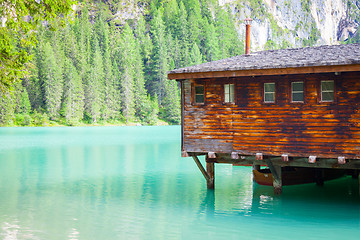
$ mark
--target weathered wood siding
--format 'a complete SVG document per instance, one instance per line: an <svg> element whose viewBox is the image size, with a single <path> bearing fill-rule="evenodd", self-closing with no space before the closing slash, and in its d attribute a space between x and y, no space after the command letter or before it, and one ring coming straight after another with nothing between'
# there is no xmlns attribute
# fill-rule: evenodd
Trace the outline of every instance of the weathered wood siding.
<svg viewBox="0 0 360 240"><path fill-rule="evenodd" d="M336 158L340 156L355 159L360 159L360 72L350 72L337 75L333 73L251 77L204 79L200 81L205 82L206 101L204 105L196 105L192 103L192 85L200 80L185 80L183 84L184 104L183 111L183 150L190 152L205 153L209 152L228 153L236 151L245 155L253 155L257 153L276 156L284 154L295 157L307 157L311 155L326 158ZM335 80L335 102L320 102L320 80ZM305 103L291 103L291 81L304 81ZM236 104L223 104L223 82L233 81L236 89ZM263 82L276 82L276 104L263 103Z"/></svg>

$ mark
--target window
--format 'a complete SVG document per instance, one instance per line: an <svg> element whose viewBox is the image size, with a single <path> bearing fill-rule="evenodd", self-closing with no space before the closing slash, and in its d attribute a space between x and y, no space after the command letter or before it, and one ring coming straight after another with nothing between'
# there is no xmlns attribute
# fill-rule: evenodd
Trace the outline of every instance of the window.
<svg viewBox="0 0 360 240"><path fill-rule="evenodd" d="M321 101L326 102L333 102L334 100L334 84L334 80L329 80L325 81L321 81Z"/></svg>
<svg viewBox="0 0 360 240"><path fill-rule="evenodd" d="M194 89L195 91L194 99L195 101L193 102L198 103L203 103L205 102L204 85L195 85Z"/></svg>
<svg viewBox="0 0 360 240"><path fill-rule="evenodd" d="M233 103L235 102L234 89L234 84L224 84L224 102L227 103Z"/></svg>
<svg viewBox="0 0 360 240"><path fill-rule="evenodd" d="M275 83L264 83L264 102L267 103L274 103L275 101Z"/></svg>
<svg viewBox="0 0 360 240"><path fill-rule="evenodd" d="M292 82L291 85L291 92L292 102L304 102L304 82L302 81L300 82Z"/></svg>

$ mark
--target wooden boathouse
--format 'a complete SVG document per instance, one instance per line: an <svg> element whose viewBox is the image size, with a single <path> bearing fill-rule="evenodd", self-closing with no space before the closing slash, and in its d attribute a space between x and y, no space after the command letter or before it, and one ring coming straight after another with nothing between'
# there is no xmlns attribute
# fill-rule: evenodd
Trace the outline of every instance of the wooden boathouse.
<svg viewBox="0 0 360 240"><path fill-rule="evenodd" d="M272 172L274 191L279 194L282 190L282 168L288 166L327 169L347 169L356 170L360 169L360 44L350 44L264 51L251 53L221 60L169 71L168 78L178 80L181 85L182 126L182 156L193 158L207 181L208 188L214 188L215 163L229 163L241 165L267 165ZM198 158L199 155L206 155L206 167L203 167Z"/></svg>

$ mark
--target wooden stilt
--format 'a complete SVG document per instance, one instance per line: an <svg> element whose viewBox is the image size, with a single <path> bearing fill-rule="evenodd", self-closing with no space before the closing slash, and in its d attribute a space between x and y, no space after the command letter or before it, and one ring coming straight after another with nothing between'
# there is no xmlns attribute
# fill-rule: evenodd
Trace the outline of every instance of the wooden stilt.
<svg viewBox="0 0 360 240"><path fill-rule="evenodd" d="M214 168L215 164L212 162L207 162L206 165L207 173L209 177L209 179L207 179L207 188L210 189L214 189L215 179L215 166Z"/></svg>
<svg viewBox="0 0 360 240"><path fill-rule="evenodd" d="M266 161L269 168L272 174L273 178L273 187L275 195L280 195L282 192L282 177L281 166L275 165L273 165L270 159L267 159Z"/></svg>
<svg viewBox="0 0 360 240"><path fill-rule="evenodd" d="M210 179L208 174L201 163L197 157L198 156L192 156L199 169L203 175L206 180L209 181L209 179Z"/></svg>
<svg viewBox="0 0 360 240"><path fill-rule="evenodd" d="M192 156L195 162L203 175L207 182L207 188L210 189L214 189L215 175L215 171L214 162L208 162L208 156L206 156L206 171L203 166L197 157L198 156Z"/></svg>
<svg viewBox="0 0 360 240"><path fill-rule="evenodd" d="M276 166L278 165L274 166L275 170L277 174L277 176L273 178L273 184L274 192L276 195L280 195L282 192L282 177L281 166ZM274 174L273 175L274 177Z"/></svg>

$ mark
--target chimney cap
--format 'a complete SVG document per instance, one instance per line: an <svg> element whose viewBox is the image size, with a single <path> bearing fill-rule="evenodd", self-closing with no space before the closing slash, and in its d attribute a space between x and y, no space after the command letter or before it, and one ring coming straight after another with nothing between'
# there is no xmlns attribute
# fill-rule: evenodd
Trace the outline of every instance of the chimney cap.
<svg viewBox="0 0 360 240"><path fill-rule="evenodd" d="M245 18L247 19L244 19L244 21L246 25L250 25L253 20L254 19L249 18Z"/></svg>

